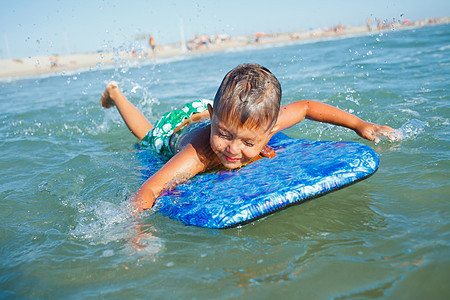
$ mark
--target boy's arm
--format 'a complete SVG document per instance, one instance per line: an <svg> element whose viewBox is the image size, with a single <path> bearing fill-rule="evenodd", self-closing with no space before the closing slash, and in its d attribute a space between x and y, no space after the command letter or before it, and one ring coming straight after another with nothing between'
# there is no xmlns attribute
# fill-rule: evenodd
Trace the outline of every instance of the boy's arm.
<svg viewBox="0 0 450 300"><path fill-rule="evenodd" d="M306 118L311 120L328 123L349 128L353 130L362 137L372 141L378 142L380 135L387 136L390 140L395 140L394 129L388 126L382 126L366 122L351 114L332 106L319 102L308 100L302 100L282 106L280 110L279 119L277 123L276 132L292 126L300 122Z"/></svg>
<svg viewBox="0 0 450 300"><path fill-rule="evenodd" d="M198 157L196 149L190 144L170 159L165 165L149 178L133 196L133 200L135 207L135 212L137 212L151 208L159 195L165 190L172 188L176 185L187 180L206 169L205 165Z"/></svg>
<svg viewBox="0 0 450 300"><path fill-rule="evenodd" d="M157 197L165 190L172 188L178 184L185 181L199 173L205 171L218 164L216 156L212 150L209 142L210 128L206 127L192 135L191 139L182 150L175 155L160 169L148 179L134 195L133 200L135 204L135 212L147 209L152 207Z"/></svg>

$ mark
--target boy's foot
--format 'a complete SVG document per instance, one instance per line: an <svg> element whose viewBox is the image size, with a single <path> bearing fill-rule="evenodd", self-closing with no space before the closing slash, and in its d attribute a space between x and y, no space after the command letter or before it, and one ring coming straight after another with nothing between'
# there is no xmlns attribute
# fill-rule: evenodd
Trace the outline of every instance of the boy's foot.
<svg viewBox="0 0 450 300"><path fill-rule="evenodd" d="M118 88L118 84L114 81L111 81L107 86L101 98L100 105L105 108L109 108L115 105L114 101L110 96L110 92L114 89Z"/></svg>

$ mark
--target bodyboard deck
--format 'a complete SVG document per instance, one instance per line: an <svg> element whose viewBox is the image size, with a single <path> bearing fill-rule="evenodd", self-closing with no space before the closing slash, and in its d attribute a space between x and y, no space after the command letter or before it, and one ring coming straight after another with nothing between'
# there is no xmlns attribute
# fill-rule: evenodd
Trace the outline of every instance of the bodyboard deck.
<svg viewBox="0 0 450 300"><path fill-rule="evenodd" d="M378 169L379 161L378 154L368 146L354 142L340 142L318 141L291 138L282 133L277 133L268 144L276 150L277 157L271 159L265 158L259 160L237 170L224 170L198 175L173 189L162 194L156 201L154 208L157 212L182 222L187 225L191 225L209 228L229 228L243 225L293 205L298 204L352 184L370 176Z"/></svg>

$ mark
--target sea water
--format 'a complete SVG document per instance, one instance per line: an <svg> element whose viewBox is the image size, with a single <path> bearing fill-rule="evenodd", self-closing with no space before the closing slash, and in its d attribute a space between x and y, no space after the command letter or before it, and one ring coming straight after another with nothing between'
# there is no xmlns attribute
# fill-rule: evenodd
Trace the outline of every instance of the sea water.
<svg viewBox="0 0 450 300"><path fill-rule="evenodd" d="M383 298L448 299L450 292L448 281L450 275L449 132L450 24L398 31L374 32L366 35L307 41L167 59L155 59L134 66L120 61L112 68L98 66L94 69L0 81L0 220L0 298L95 298L224 299L237 298L254 299L282 297L309 299ZM223 230L211 230L187 226L151 211L138 218L132 216L126 199L142 184L142 168L135 147L137 140L128 130L115 108L107 110L99 107L99 98L109 80L116 80L126 96L153 122L165 112L193 99L213 97L224 75L235 66L246 62L256 62L269 68L279 79L283 88L283 104L302 99L313 99L336 106L370 122L387 124L397 129L403 138L395 142L384 140L376 144L362 139L350 130L307 120L285 132L292 137L319 140L346 140L362 142L374 148L382 160L378 172L367 180L309 202L293 207L239 228Z"/></svg>

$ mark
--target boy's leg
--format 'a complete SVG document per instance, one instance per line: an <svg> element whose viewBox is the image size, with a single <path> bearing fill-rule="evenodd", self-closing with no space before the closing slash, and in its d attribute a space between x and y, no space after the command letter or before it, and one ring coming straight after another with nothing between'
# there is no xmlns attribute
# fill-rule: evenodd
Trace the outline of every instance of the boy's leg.
<svg viewBox="0 0 450 300"><path fill-rule="evenodd" d="M100 104L104 107L108 108L115 105L122 117L130 131L138 138L142 140L145 136L153 127L149 121L146 118L120 91L116 82L112 81L107 86L101 98Z"/></svg>

